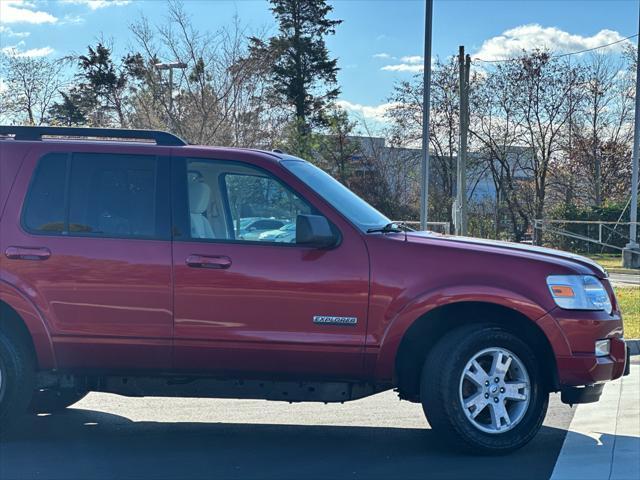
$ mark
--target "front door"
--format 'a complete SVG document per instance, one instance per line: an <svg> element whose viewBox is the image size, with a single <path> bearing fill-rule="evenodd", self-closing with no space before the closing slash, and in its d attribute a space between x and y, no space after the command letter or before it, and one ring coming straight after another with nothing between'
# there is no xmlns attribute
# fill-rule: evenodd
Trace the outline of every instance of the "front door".
<svg viewBox="0 0 640 480"><path fill-rule="evenodd" d="M331 218L342 236L341 243L336 248L322 250L296 244L296 219L298 214L323 214L266 169L236 161L195 158L174 158L174 234L182 235L174 239L173 249L175 284L175 331L174 364L178 369L224 372L242 375L297 376L330 375L341 378L353 378L362 374L368 299L368 258L362 238L344 220Z"/></svg>

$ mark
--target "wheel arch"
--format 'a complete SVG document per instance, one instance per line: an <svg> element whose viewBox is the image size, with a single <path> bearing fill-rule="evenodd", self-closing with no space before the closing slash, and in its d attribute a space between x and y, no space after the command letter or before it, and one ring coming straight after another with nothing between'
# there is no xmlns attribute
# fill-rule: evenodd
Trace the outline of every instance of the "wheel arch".
<svg viewBox="0 0 640 480"><path fill-rule="evenodd" d="M54 369L56 365L55 354L50 333L43 317L37 308L20 292L12 286L0 280L0 328L14 333L27 342L33 353L39 369Z"/></svg>
<svg viewBox="0 0 640 480"><path fill-rule="evenodd" d="M441 305L426 312L416 318L405 331L398 345L394 359L394 383L398 388L401 398L417 401L419 396L420 376L425 359L430 350L447 332L456 327L471 324L493 324L501 327L529 343L540 360L542 369L545 375L545 386L550 392L558 389L558 373L556 359L551 343L542 328L533 320L523 313L509 306L484 300L466 300Z"/></svg>

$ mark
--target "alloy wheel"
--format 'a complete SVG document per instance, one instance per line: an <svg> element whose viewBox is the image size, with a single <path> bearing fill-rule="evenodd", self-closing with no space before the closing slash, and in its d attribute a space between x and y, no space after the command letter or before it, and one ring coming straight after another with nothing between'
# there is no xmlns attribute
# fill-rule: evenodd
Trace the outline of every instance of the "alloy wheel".
<svg viewBox="0 0 640 480"><path fill-rule="evenodd" d="M504 348L492 347L478 352L468 361L462 372L459 384L459 399L463 410L468 420L474 427L483 432L493 434L500 434L508 431L515 427L525 416L530 402L531 394L531 386L528 372L522 360L512 352Z"/></svg>

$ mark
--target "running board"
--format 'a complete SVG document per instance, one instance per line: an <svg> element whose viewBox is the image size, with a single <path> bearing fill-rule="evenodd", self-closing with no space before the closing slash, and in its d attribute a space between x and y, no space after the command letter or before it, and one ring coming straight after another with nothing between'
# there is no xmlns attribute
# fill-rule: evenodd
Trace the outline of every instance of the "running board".
<svg viewBox="0 0 640 480"><path fill-rule="evenodd" d="M164 397L223 398L246 399L260 399L293 402L344 402L369 396L384 390L370 383L272 381L258 380L225 380L196 377L136 377L105 376L88 380L89 390L135 397L151 396Z"/></svg>

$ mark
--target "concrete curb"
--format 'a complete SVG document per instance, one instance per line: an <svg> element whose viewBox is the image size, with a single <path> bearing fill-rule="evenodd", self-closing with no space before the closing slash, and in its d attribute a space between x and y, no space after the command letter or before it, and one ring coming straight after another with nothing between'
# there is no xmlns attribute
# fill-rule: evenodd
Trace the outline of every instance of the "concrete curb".
<svg viewBox="0 0 640 480"><path fill-rule="evenodd" d="M633 276L636 275L640 275L640 270L636 269L632 269L620 268L613 267L611 268L606 268L607 272L610 273L629 275Z"/></svg>
<svg viewBox="0 0 640 480"><path fill-rule="evenodd" d="M633 356L638 355L640 355L640 339L625 339L625 343L626 343L631 355Z"/></svg>

